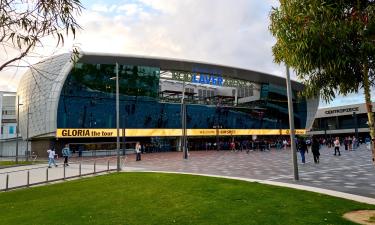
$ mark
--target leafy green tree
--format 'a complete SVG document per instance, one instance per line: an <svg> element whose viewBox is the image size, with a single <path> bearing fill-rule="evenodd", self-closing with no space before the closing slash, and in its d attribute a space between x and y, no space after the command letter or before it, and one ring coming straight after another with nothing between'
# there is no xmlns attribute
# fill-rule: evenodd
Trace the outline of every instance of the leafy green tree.
<svg viewBox="0 0 375 225"><path fill-rule="evenodd" d="M0 71L11 64L23 58L29 54L37 44L43 46L43 38L49 36L54 36L56 39L57 45L63 45L64 39L64 34L68 35L71 34L75 36L76 29L80 28L76 21L75 16L80 14L82 7L80 0L0 0L0 45L1 51L5 52L8 56L6 60L0 63ZM6 52L6 49L18 52L16 55Z"/></svg>
<svg viewBox="0 0 375 225"><path fill-rule="evenodd" d="M269 28L277 41L273 48L274 59L278 63L284 62L295 70L297 76L306 86L304 93L307 97L319 96L329 103L337 94L344 95L357 92L363 89L367 108L370 133L373 140L375 139L374 119L372 109L370 91L370 87L374 85L375 57L375 0L280 0L280 6L271 9L270 16L271 23ZM375 149L372 149L372 159L375 160Z"/></svg>

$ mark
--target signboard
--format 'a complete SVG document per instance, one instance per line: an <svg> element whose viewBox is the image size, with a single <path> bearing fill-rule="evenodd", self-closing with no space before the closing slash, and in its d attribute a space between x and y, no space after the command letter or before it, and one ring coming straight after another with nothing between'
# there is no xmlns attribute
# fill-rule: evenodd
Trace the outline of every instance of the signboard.
<svg viewBox="0 0 375 225"><path fill-rule="evenodd" d="M173 80L189 82L196 83L208 84L212 85L230 87L250 87L254 86L254 83L250 81L235 79L227 77L229 76L225 76L219 71L210 71L204 70L203 72L195 69L194 68L193 72L188 72L172 71L172 75L171 79Z"/></svg>
<svg viewBox="0 0 375 225"><path fill-rule="evenodd" d="M325 111L325 114L335 114L351 112L355 112L359 111L359 107L351 107L353 108L349 108L337 109L329 110Z"/></svg>
<svg viewBox="0 0 375 225"><path fill-rule="evenodd" d="M224 136L236 136L259 135L289 135L290 133L288 129L187 129L187 136L217 136L215 135ZM117 137L117 129L57 129L56 134L56 138L90 138L95 137L99 138L112 137ZM125 129L125 133L126 137L149 137L182 136L182 129ZM306 134L306 130L302 129L296 129L296 134ZM120 136L123 136L123 129L120 129Z"/></svg>
<svg viewBox="0 0 375 225"><path fill-rule="evenodd" d="M191 82L194 83L206 84L211 85L219 86L223 86L223 78L221 76L217 76L205 74L193 74Z"/></svg>

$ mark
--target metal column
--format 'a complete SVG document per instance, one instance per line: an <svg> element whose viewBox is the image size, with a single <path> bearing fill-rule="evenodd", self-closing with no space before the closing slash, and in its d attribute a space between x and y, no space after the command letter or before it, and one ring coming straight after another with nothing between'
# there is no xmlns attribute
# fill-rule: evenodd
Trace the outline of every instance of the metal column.
<svg viewBox="0 0 375 225"><path fill-rule="evenodd" d="M286 65L286 83L287 87L288 107L289 119L290 133L291 151L292 155L293 167L294 176L294 180L299 180L298 167L297 163L296 148L295 137L294 118L292 92L291 85L289 69L288 65Z"/></svg>

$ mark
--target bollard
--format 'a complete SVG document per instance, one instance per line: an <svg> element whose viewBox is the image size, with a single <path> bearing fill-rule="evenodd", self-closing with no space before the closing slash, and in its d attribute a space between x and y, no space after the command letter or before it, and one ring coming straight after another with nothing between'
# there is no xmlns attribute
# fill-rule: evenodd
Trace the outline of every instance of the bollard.
<svg viewBox="0 0 375 225"><path fill-rule="evenodd" d="M64 164L63 169L63 178L65 181L66 175L66 166Z"/></svg>
<svg viewBox="0 0 375 225"><path fill-rule="evenodd" d="M27 187L31 186L30 185L30 172L28 169L27 174Z"/></svg>
<svg viewBox="0 0 375 225"><path fill-rule="evenodd" d="M8 190L9 186L9 174L7 174L6 177L6 185L5 190Z"/></svg>
<svg viewBox="0 0 375 225"><path fill-rule="evenodd" d="M110 163L108 159L107 164L107 170L109 173L109 167Z"/></svg>
<svg viewBox="0 0 375 225"><path fill-rule="evenodd" d="M94 175L96 172L96 161L94 161Z"/></svg>
<svg viewBox="0 0 375 225"><path fill-rule="evenodd" d="M49 177L48 176L48 167L46 170L46 181L48 182Z"/></svg>
<svg viewBox="0 0 375 225"><path fill-rule="evenodd" d="M79 165L79 175L81 178L81 162Z"/></svg>

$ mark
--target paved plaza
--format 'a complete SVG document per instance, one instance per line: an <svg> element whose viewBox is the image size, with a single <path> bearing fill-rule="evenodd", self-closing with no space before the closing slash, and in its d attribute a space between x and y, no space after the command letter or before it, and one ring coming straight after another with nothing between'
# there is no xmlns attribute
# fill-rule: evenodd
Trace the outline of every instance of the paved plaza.
<svg viewBox="0 0 375 225"><path fill-rule="evenodd" d="M304 185L348 193L373 198L375 198L375 168L371 161L371 152L362 145L355 151L348 151L342 150L341 156L333 156L333 150L326 147L322 148L321 155L320 164L314 164L311 152L307 156L307 163L302 165L298 154L300 181L293 181L292 163L290 150L273 150L264 152L254 151L250 151L248 155L245 151L232 152L228 151L191 151L188 160L183 160L181 152L150 153L142 155L142 161L135 162L135 154L128 155L122 162L124 171L159 171L193 173L245 178L281 182ZM27 180L27 170L30 170L30 183L42 181L46 179L46 165L41 165L23 166L4 169L0 169L0 189L5 188L5 177L8 172L13 171L19 171L10 173L9 183L9 187L21 185L25 185ZM106 171L108 160L110 160L110 169L116 168L116 157L109 158L85 158L83 159L73 158L74 163L70 166L66 168L66 176L76 176L79 172L79 166L78 162L82 161L82 174L93 173L94 169L93 162L96 161L96 171ZM63 177L63 168L61 165L56 168L51 168L48 173L49 179L58 179Z"/></svg>
<svg viewBox="0 0 375 225"><path fill-rule="evenodd" d="M333 150L326 147L321 149L321 158L319 164L314 164L311 152L307 155L307 164L302 164L298 154L298 163L300 180L296 182L293 179L292 161L289 149L285 150L277 150L273 149L265 152L251 151L247 155L246 151L241 152L219 151L191 151L190 156L188 160L183 160L180 152L157 153L145 154L142 155L142 161L136 162L134 156L129 156L126 161L125 169L150 170L195 173L239 177L290 183L322 188L337 191L368 197L375 198L375 168L372 163L371 158L371 152L362 145L355 151L341 151L341 156L333 156Z"/></svg>

